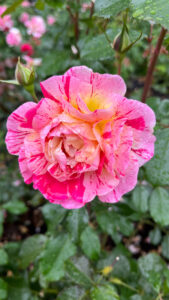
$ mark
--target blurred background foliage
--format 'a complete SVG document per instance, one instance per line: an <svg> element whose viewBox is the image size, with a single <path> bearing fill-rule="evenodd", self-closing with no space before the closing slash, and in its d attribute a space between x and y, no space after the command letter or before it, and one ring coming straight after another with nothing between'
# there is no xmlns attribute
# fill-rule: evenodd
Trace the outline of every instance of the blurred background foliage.
<svg viewBox="0 0 169 300"><path fill-rule="evenodd" d="M31 100L30 95L20 87L4 84L0 84L0 122L1 126L0 139L0 264L0 299L19 300L57 299L64 300L169 300L169 114L169 38L168 33L164 40L155 70L153 83L147 103L156 113L157 121L155 132L157 138L154 158L140 169L137 187L124 197L122 201L116 204L102 204L96 199L87 207L70 211L59 206L48 203L39 192L33 190L31 186L25 185L19 173L17 159L8 154L4 142L6 131L6 120L9 114L17 107L26 101ZM31 1L31 7L26 8L21 6L21 1L10 1L5 1L5 5L12 5L11 12L15 27L19 28L23 37L23 41L34 43L34 56L42 59L41 65L36 68L36 89L39 99L42 95L40 89L39 82L54 74L62 74L70 67L78 65L86 65L96 72L105 73L117 73L117 55L112 46L115 37L122 30L122 17L124 10L128 9L128 19L129 37L132 42L142 33L141 39L125 54L122 66L121 74L128 85L127 97L140 100L150 56L153 52L162 26L169 30L169 3L165 0L97 0L93 2L85 0L43 0ZM30 15L41 15L46 22L47 16L52 14L56 19L55 25L49 27L38 45L31 40L19 18L24 10ZM10 47L6 44L4 32L0 32L0 79L13 79L17 58L22 55L19 47ZM0 1L0 5L4 5L4 1Z"/></svg>

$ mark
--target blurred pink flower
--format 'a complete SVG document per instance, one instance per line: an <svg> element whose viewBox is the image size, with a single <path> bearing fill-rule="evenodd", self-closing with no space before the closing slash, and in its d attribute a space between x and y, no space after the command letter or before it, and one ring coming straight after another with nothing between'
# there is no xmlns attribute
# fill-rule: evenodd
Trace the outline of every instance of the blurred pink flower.
<svg viewBox="0 0 169 300"><path fill-rule="evenodd" d="M20 170L27 184L33 182L33 187L38 190L52 203L59 204L68 209L79 208L92 201L97 194L102 202L114 203L120 200L122 195L133 189L137 182L138 168L151 159L154 153L154 143L153 128L155 124L155 116L151 108L141 102L124 97L126 90L126 86L122 78L117 75L99 74L84 66L70 68L63 76L54 76L40 83L44 97L39 103L29 102L22 105L9 116L7 123L8 132L6 138L7 149L11 154L19 155L19 162Z"/></svg>
<svg viewBox="0 0 169 300"><path fill-rule="evenodd" d="M0 6L0 31L7 31L13 26L13 22L10 15L6 15L2 18L1 16L6 9L8 7L4 6Z"/></svg>
<svg viewBox="0 0 169 300"><path fill-rule="evenodd" d="M26 28L27 26L27 31L29 35L31 35L36 38L40 38L46 31L46 26L44 21L42 17L40 16L33 16L31 19L26 22L25 23Z"/></svg>
<svg viewBox="0 0 169 300"><path fill-rule="evenodd" d="M28 1L23 1L21 5L23 6L21 7L30 7L31 5L32 4Z"/></svg>
<svg viewBox="0 0 169 300"><path fill-rule="evenodd" d="M50 15L47 17L47 23L48 25L52 25L56 22L56 18L54 16Z"/></svg>
<svg viewBox="0 0 169 300"><path fill-rule="evenodd" d="M32 66L40 66L42 62L42 59L40 58L33 58L27 55L23 55L23 59L26 61L27 65Z"/></svg>
<svg viewBox="0 0 169 300"><path fill-rule="evenodd" d="M19 29L13 27L13 29L12 27L6 37L6 41L9 46L19 46L21 42L22 38L21 34L19 30Z"/></svg>
<svg viewBox="0 0 169 300"><path fill-rule="evenodd" d="M21 23L22 22L24 25L29 19L29 14L25 12L23 12L20 17L19 19Z"/></svg>
<svg viewBox="0 0 169 300"><path fill-rule="evenodd" d="M85 12L88 10L90 10L92 5L92 1L91 3L82 3L82 11Z"/></svg>
<svg viewBox="0 0 169 300"><path fill-rule="evenodd" d="M26 44L22 44L20 48L21 52L27 52L25 53L29 56L32 56L34 51L32 45L28 43L24 43Z"/></svg>

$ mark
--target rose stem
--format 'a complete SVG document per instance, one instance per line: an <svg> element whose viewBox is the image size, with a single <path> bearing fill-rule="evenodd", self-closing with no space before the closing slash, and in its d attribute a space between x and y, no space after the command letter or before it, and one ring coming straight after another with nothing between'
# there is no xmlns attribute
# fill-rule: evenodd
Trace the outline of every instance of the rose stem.
<svg viewBox="0 0 169 300"><path fill-rule="evenodd" d="M90 17L91 20L94 12L94 4L95 4L93 0L91 2L90 14L89 18ZM86 35L90 34L89 33L90 27L88 27L86 31Z"/></svg>
<svg viewBox="0 0 169 300"><path fill-rule="evenodd" d="M149 90L151 86L153 75L153 74L155 67L160 51L163 41L164 38L167 31L167 30L162 27L157 43L156 47L149 64L148 69L146 76L144 88L142 96L142 102L146 103L146 100Z"/></svg>

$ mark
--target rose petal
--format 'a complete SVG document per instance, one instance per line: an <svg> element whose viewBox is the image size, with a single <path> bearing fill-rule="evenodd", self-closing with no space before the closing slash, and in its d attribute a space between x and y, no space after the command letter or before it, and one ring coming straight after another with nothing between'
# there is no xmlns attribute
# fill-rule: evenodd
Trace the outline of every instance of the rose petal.
<svg viewBox="0 0 169 300"><path fill-rule="evenodd" d="M20 149L23 144L25 136L32 131L32 120L36 112L36 106L38 105L32 102L27 102L15 110L9 117L7 121L7 126L8 132L6 136L6 142L7 148L10 154L13 154L18 155Z"/></svg>

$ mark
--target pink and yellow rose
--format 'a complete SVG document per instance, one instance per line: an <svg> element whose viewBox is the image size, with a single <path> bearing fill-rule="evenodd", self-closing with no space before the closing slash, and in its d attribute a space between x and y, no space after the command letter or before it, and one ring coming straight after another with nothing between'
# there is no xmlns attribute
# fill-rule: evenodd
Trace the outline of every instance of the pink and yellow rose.
<svg viewBox="0 0 169 300"><path fill-rule="evenodd" d="M93 200L96 194L102 202L113 203L119 201L122 196L134 188L137 182L138 168L151 159L154 153L154 143L153 128L155 124L155 116L152 110L147 105L135 100L128 99L124 96L126 91L126 86L122 78L117 75L99 74L84 66L70 68L63 76L54 76L42 82L41 87L44 96L39 103L28 102L22 105L9 116L7 123L8 132L6 138L7 149L10 153L19 156L19 164L22 175L27 184L32 183L34 188L39 190L49 201L69 209L78 208Z"/></svg>

